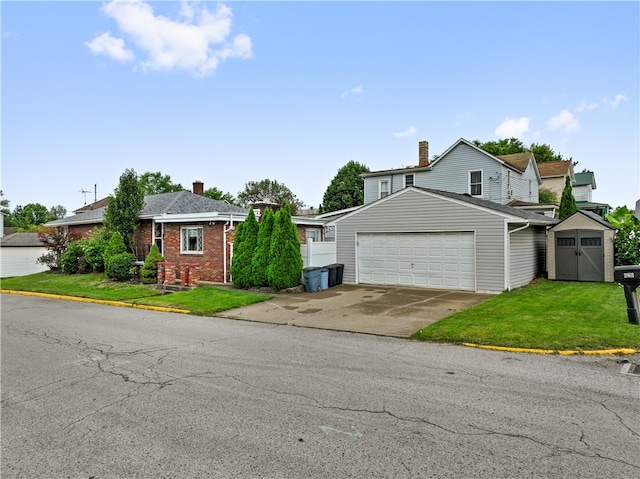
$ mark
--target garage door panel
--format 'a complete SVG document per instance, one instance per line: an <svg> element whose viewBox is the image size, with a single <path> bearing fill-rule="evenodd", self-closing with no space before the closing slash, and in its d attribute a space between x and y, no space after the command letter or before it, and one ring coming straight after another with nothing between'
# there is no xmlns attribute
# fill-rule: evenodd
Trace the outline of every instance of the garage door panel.
<svg viewBox="0 0 640 479"><path fill-rule="evenodd" d="M390 234L358 234L358 274L359 282L366 283L413 286L452 289L475 290L475 270L474 237L473 233L451 232L450 233Z"/></svg>

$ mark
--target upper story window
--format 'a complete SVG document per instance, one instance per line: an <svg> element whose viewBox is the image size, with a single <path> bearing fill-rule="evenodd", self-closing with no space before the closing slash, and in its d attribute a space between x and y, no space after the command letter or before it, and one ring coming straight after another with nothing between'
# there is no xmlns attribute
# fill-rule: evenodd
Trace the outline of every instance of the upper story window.
<svg viewBox="0 0 640 479"><path fill-rule="evenodd" d="M181 230L181 253L203 253L203 227L182 227Z"/></svg>
<svg viewBox="0 0 640 479"><path fill-rule="evenodd" d="M390 194L389 181L388 179L384 179L379 181L379 197L382 198L387 196Z"/></svg>
<svg viewBox="0 0 640 479"><path fill-rule="evenodd" d="M413 186L414 184L414 174L405 174L404 178L405 182L405 187Z"/></svg>
<svg viewBox="0 0 640 479"><path fill-rule="evenodd" d="M473 196L482 196L482 173L481 169L476 171L469 171L469 193Z"/></svg>

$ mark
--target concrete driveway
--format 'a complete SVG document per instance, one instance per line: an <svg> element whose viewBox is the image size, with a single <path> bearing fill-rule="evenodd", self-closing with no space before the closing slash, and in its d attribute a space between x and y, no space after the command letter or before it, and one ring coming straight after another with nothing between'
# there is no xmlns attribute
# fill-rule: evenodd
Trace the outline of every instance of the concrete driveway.
<svg viewBox="0 0 640 479"><path fill-rule="evenodd" d="M219 317L269 323L345 331L406 338L422 327L454 313L486 300L494 295L468 292L387 286L352 285L342 284L321 292L277 295L269 301L219 313Z"/></svg>

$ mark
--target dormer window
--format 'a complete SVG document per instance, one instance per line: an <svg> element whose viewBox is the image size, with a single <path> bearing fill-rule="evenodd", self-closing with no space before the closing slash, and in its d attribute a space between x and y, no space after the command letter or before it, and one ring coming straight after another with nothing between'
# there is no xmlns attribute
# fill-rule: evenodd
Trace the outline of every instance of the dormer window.
<svg viewBox="0 0 640 479"><path fill-rule="evenodd" d="M390 194L389 183L389 179L379 180L379 197L382 198L387 196Z"/></svg>
<svg viewBox="0 0 640 479"><path fill-rule="evenodd" d="M405 182L405 187L409 187L414 185L414 174L405 174L404 178Z"/></svg>
<svg viewBox="0 0 640 479"><path fill-rule="evenodd" d="M477 170L475 171L469 171L469 193L473 196L482 196L482 170Z"/></svg>

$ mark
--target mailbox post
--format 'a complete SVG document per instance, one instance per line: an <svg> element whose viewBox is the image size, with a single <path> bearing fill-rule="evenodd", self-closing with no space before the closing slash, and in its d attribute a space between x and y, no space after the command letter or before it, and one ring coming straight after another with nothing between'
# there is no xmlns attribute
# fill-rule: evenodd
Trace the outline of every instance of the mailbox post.
<svg viewBox="0 0 640 479"><path fill-rule="evenodd" d="M629 323L638 325L640 322L640 310L637 293L637 289L640 284L640 265L635 265L631 266L618 266L614 268L614 280L624 286L625 295L627 306L627 311Z"/></svg>

